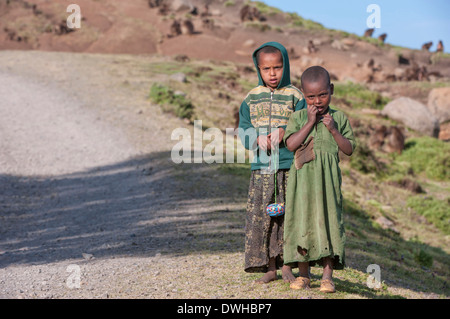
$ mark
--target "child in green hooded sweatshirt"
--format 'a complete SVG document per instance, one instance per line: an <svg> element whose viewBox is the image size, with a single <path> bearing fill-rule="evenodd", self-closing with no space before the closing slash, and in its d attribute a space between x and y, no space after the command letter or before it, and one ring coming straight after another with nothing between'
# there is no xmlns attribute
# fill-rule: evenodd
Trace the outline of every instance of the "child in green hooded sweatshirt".
<svg viewBox="0 0 450 319"><path fill-rule="evenodd" d="M284 203L288 174L293 158L293 153L286 148L283 141L284 134L290 115L295 111L305 108L306 104L301 91L290 83L290 65L287 51L284 46L277 42L268 42L259 47L253 54L253 61L257 70L259 82L257 86L248 93L240 108L239 115L239 132L240 138L245 148L254 151L254 158L251 164L251 173L246 214L245 267L245 272L262 272L266 273L255 282L266 283L277 279L277 269L282 268L282 278L288 282L293 282L295 278L292 273L291 267L283 264L283 230L284 216L272 217L266 213L266 207L273 202Z"/></svg>

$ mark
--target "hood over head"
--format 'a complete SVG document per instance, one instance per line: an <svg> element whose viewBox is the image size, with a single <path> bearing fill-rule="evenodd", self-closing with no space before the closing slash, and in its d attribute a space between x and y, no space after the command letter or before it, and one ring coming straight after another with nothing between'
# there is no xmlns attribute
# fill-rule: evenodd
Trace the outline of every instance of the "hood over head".
<svg viewBox="0 0 450 319"><path fill-rule="evenodd" d="M283 60L283 73L282 78L277 88L280 88L291 84L290 75L290 67L288 54L286 48L281 44L277 42L267 42L254 51L253 55L252 55L255 66L258 74L258 78L259 80L258 85L266 86L261 76L256 57L256 53L262 48L267 46L271 46L277 48L281 53Z"/></svg>

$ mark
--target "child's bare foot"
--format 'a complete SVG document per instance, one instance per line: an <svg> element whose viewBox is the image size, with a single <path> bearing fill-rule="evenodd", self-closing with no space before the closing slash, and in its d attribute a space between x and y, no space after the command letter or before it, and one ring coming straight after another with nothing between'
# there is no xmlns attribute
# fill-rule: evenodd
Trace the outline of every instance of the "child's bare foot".
<svg viewBox="0 0 450 319"><path fill-rule="evenodd" d="M272 271L269 271L265 273L262 277L256 280L255 279L255 283L262 284L266 284L272 281L278 280L277 279L277 275L276 270Z"/></svg>
<svg viewBox="0 0 450 319"><path fill-rule="evenodd" d="M293 275L291 267L284 265L282 268L282 277L285 283L291 283L295 281L295 276Z"/></svg>
<svg viewBox="0 0 450 319"><path fill-rule="evenodd" d="M260 278L256 280L255 279L255 283L266 284L270 282L279 279L277 278L276 259L273 257L269 258L268 271Z"/></svg>

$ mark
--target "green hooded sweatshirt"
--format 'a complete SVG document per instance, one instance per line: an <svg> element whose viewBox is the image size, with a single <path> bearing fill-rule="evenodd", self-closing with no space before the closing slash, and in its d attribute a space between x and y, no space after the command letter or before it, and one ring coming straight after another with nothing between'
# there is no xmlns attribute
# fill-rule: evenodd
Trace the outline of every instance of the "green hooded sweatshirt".
<svg viewBox="0 0 450 319"><path fill-rule="evenodd" d="M290 115L295 111L306 108L306 103L300 90L291 84L290 75L290 67L288 53L284 46L277 42L268 42L259 47L253 54L253 61L257 70L259 79L258 86L251 90L247 95L241 105L239 113L239 136L245 148L254 151L254 156L251 166L252 170L264 169L270 167L278 169L290 169L293 159L293 153L288 150L282 141L279 146L279 153L272 151L273 154L268 154L258 148L256 141L259 135L266 135L278 128L286 129ZM271 46L276 48L281 52L283 59L283 73L282 78L277 88L272 92L270 88L266 86L261 76L258 66L256 55L257 51L266 46Z"/></svg>

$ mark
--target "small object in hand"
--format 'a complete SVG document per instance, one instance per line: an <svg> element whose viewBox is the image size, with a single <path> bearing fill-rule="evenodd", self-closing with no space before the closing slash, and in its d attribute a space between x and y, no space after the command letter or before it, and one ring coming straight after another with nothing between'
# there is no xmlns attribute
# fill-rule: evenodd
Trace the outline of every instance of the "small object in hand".
<svg viewBox="0 0 450 319"><path fill-rule="evenodd" d="M285 209L284 203L274 203L269 205L268 205L266 210L268 215L272 217L276 217L284 215Z"/></svg>
<svg viewBox="0 0 450 319"><path fill-rule="evenodd" d="M309 162L315 159L314 146L314 139L311 135L311 137L295 151L294 160L295 166L297 170L302 168L304 164Z"/></svg>

